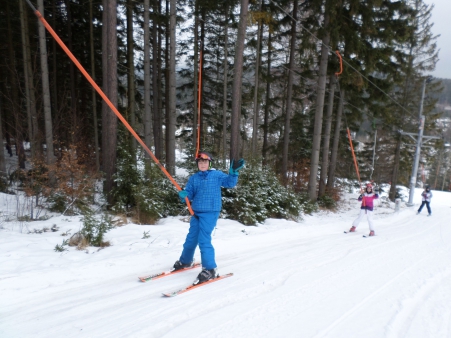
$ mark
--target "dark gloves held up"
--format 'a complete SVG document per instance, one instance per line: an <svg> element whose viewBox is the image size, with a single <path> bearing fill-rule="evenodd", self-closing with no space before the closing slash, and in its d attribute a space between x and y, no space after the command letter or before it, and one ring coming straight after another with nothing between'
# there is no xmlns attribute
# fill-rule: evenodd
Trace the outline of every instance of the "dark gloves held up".
<svg viewBox="0 0 451 338"><path fill-rule="evenodd" d="M239 176L239 170L240 170L244 167L245 163L245 159L241 159L236 162L232 159L231 162L229 171L229 175L234 176Z"/></svg>

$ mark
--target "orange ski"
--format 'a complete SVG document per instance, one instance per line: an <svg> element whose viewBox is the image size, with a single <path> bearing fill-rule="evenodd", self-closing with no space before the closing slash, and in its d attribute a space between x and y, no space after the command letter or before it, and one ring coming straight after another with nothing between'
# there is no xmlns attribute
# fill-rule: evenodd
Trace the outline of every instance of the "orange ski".
<svg viewBox="0 0 451 338"><path fill-rule="evenodd" d="M223 279L233 276L233 273L229 273L218 277L199 284L192 284L186 287L179 290L173 292L163 293L164 298L165 297L173 297L186 292L194 289L220 280Z"/></svg>
<svg viewBox="0 0 451 338"><path fill-rule="evenodd" d="M196 263L189 267L178 270L172 270L155 274L151 275L144 276L142 277L138 277L138 279L142 282L144 282L161 278L171 275L175 274L189 270L196 268L201 266L201 263Z"/></svg>

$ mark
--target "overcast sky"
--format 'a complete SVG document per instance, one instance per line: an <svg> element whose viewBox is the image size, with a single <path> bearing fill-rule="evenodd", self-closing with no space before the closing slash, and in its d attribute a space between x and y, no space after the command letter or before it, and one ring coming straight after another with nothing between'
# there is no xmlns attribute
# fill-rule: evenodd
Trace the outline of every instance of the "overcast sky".
<svg viewBox="0 0 451 338"><path fill-rule="evenodd" d="M431 31L436 35L441 35L438 39L439 59L440 59L436 66L435 71L431 73L434 77L451 79L451 0L423 0L427 5L434 4L435 6L432 12L432 17L431 19L434 24Z"/></svg>

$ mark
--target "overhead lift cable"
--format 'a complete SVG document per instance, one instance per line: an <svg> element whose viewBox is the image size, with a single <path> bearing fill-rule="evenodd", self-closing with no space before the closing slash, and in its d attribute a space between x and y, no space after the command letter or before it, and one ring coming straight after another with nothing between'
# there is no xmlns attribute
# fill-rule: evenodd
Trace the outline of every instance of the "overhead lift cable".
<svg viewBox="0 0 451 338"><path fill-rule="evenodd" d="M107 104L113 112L130 132L141 145L157 165L170 180L173 184L179 191L182 190L178 184L162 164L158 160L153 153L125 119L120 113L114 105L105 94L75 57L72 53L67 47L57 34L47 22L41 14L33 5L29 0L25 0L32 9L34 13L42 23L48 31L70 58L85 77ZM188 198L185 198L186 203L189 210L190 214L194 216L194 212L192 209Z"/></svg>
<svg viewBox="0 0 451 338"><path fill-rule="evenodd" d="M340 62L344 63L365 79L367 81L392 101L413 118L417 118L416 115L409 111L391 96L383 90L367 77L350 64L349 62L344 59ZM316 40L323 46L324 46L328 49L331 54L333 49L329 46L323 43L321 39L320 39L314 34L310 31L297 20L283 9L282 7L273 0L269 0L284 13L294 21L305 31L312 37Z"/></svg>

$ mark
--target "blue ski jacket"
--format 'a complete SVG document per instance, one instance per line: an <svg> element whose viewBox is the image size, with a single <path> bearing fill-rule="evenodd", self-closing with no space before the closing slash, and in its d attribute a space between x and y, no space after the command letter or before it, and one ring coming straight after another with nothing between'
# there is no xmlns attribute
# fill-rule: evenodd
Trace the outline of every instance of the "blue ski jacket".
<svg viewBox="0 0 451 338"><path fill-rule="evenodd" d="M238 180L238 176L228 175L219 170L211 169L203 172L199 171L190 177L184 190L188 193L188 198L191 202L191 205L194 212L217 212L221 211L222 205L221 187L232 188L236 186Z"/></svg>

